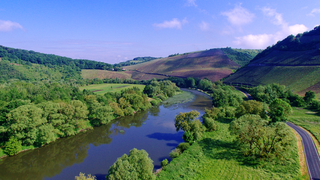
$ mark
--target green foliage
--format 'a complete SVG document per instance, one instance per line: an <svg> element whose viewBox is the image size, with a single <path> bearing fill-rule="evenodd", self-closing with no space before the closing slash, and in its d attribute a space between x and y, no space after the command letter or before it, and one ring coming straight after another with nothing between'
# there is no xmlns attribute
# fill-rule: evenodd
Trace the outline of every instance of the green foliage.
<svg viewBox="0 0 320 180"><path fill-rule="evenodd" d="M240 149L235 136L230 134L229 128L230 122L228 121L217 121L219 128L217 131L209 132L204 133L204 138L200 141L194 143L178 157L173 159L158 175L157 179L216 179L218 180L233 179L300 179L300 168L296 141L289 145L293 148L285 154L285 158L280 159L276 157L270 161L264 158L255 158L244 156L242 149ZM295 139L294 133L290 132L290 136Z"/></svg>
<svg viewBox="0 0 320 180"><path fill-rule="evenodd" d="M192 123L196 121L198 119L196 119L200 114L199 112L195 110L196 111L192 111L184 113L178 113L180 114L175 117L175 123L176 131L179 131L180 129L184 131L190 131L192 128Z"/></svg>
<svg viewBox="0 0 320 180"><path fill-rule="evenodd" d="M185 142L184 143L180 143L177 147L177 150L178 148L181 152L182 153L190 147L190 144Z"/></svg>
<svg viewBox="0 0 320 180"><path fill-rule="evenodd" d="M285 98L287 97L287 93L288 93L291 91L285 92L285 86L277 84L269 84L264 86L260 85L256 87L248 89L248 91L253 98L258 101L265 102L268 104L270 104L274 99L279 98Z"/></svg>
<svg viewBox="0 0 320 180"><path fill-rule="evenodd" d="M171 158L176 158L181 154L181 150L176 148L177 149L172 150L169 155Z"/></svg>
<svg viewBox="0 0 320 180"><path fill-rule="evenodd" d="M268 125L268 121L263 120L259 115L245 115L231 122L230 128L229 128L232 134L236 135L239 142L243 145L244 149L244 153L247 155L253 155L261 157L271 158L277 156L275 157L281 158L285 157L285 154L290 150L293 139L290 135L290 130L285 124L280 122Z"/></svg>
<svg viewBox="0 0 320 180"><path fill-rule="evenodd" d="M221 48L221 49L228 57L230 59L235 62L241 66L243 66L249 63L258 53L262 52L262 50L258 50L244 49L233 49L229 47L225 48Z"/></svg>
<svg viewBox="0 0 320 180"><path fill-rule="evenodd" d="M156 100L151 100L150 103L154 106L158 104Z"/></svg>
<svg viewBox="0 0 320 180"><path fill-rule="evenodd" d="M161 162L161 166L162 168L168 165L169 163L167 159L165 159Z"/></svg>
<svg viewBox="0 0 320 180"><path fill-rule="evenodd" d="M266 112L267 108L265 107L263 103L253 100L247 100L249 101L245 101L240 104L239 107L237 107L235 116L238 118L246 114L253 114L260 115L260 117L265 118L263 119L267 118Z"/></svg>
<svg viewBox="0 0 320 180"><path fill-rule="evenodd" d="M96 180L96 177L95 176L91 176L91 174L88 174L87 176L83 173L80 172L79 176L75 176L75 180Z"/></svg>
<svg viewBox="0 0 320 180"><path fill-rule="evenodd" d="M236 90L229 86L217 86L216 88L212 90L212 96L211 94L213 101L213 105L216 107L232 106L235 107L239 106L239 105L243 100L241 96L237 93L235 92Z"/></svg>
<svg viewBox="0 0 320 180"><path fill-rule="evenodd" d="M208 132L209 131L213 131L217 130L217 126L214 120L214 119L208 117L204 117L203 120L203 122Z"/></svg>
<svg viewBox="0 0 320 180"><path fill-rule="evenodd" d="M130 152L129 157L125 154L121 157L117 159L117 160L110 168L106 177L106 179L113 180L117 179L118 180L124 179L122 180L139 179L146 180L155 179L155 176L152 171L153 171L153 161L148 157L148 153L144 150L138 150L134 148Z"/></svg>
<svg viewBox="0 0 320 180"><path fill-rule="evenodd" d="M270 112L269 110L270 118L271 118L273 122L284 121L286 121L288 116L292 111L292 109L290 105L286 102L280 99L275 99L269 106Z"/></svg>
<svg viewBox="0 0 320 180"><path fill-rule="evenodd" d="M207 91L211 90L213 84L210 80L206 79L202 79L199 81L198 88L202 90Z"/></svg>
<svg viewBox="0 0 320 180"><path fill-rule="evenodd" d="M170 81L167 80L158 82L159 81L154 80L149 83L151 84L146 85L143 91L143 93L147 94L149 97L153 97L161 95L168 97L172 97L179 89L175 84Z"/></svg>
<svg viewBox="0 0 320 180"><path fill-rule="evenodd" d="M307 91L309 92L306 92L304 98L303 98L306 103L308 104L312 102L312 101L315 97L315 92L311 91Z"/></svg>
<svg viewBox="0 0 320 180"><path fill-rule="evenodd" d="M4 146L4 153L9 154L7 155L12 156L18 154L18 152L22 150L21 141L20 141L16 138L15 137L11 137L9 140L9 141L6 142Z"/></svg>

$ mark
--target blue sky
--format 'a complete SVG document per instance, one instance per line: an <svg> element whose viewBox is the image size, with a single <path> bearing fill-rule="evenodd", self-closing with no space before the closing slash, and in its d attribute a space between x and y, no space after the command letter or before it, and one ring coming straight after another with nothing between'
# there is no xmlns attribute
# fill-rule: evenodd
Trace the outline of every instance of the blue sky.
<svg viewBox="0 0 320 180"><path fill-rule="evenodd" d="M87 59L106 62L111 64L132 59L139 56L165 57L171 54L189 52L214 48L225 47L259 49L263 49L290 35L308 31L319 25L320 13L320 0L302 0L245 0L241 1L231 0L116 0L31 0L27 1L21 0L11 0L0 2L0 33L1 41L0 45L75 58Z"/></svg>

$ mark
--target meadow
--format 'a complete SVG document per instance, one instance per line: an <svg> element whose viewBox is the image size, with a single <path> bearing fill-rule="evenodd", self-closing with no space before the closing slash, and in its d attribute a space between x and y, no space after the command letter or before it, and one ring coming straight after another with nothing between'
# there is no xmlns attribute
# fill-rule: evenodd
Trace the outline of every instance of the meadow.
<svg viewBox="0 0 320 180"><path fill-rule="evenodd" d="M292 144L294 147L286 161L262 161L259 163L244 156L237 143L235 140L235 136L231 135L228 129L230 121L222 121L218 122L219 130L211 132L206 132L203 140L196 142L179 156L171 161L158 175L157 179L222 179L220 180L229 179L305 179L301 177L298 153L296 142ZM292 131L292 136L294 136Z"/></svg>
<svg viewBox="0 0 320 180"><path fill-rule="evenodd" d="M134 84L93 84L95 85L83 86L79 88L82 92L83 89L86 89L96 93L97 94L104 94L110 92L120 92L122 90L134 87L134 86L139 88L142 92L145 86L146 85Z"/></svg>

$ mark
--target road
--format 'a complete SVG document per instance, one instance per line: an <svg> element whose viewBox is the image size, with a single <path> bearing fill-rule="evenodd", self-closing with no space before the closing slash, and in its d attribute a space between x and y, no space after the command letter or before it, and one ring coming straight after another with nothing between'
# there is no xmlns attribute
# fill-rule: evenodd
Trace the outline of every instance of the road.
<svg viewBox="0 0 320 180"><path fill-rule="evenodd" d="M305 156L306 161L310 179L313 180L320 180L320 160L318 152L311 137L310 136L306 131L299 127L289 122L287 122L287 125L295 130L300 136L302 140ZM249 100L253 99L250 94L241 90L237 88L237 90L241 91L242 92L247 96Z"/></svg>
<svg viewBox="0 0 320 180"><path fill-rule="evenodd" d="M305 154L305 156L309 173L309 176L311 180L320 180L320 161L318 153L316 148L311 137L310 136L306 131L299 127L289 122L287 122L287 125L294 129L294 130L298 132L301 137Z"/></svg>

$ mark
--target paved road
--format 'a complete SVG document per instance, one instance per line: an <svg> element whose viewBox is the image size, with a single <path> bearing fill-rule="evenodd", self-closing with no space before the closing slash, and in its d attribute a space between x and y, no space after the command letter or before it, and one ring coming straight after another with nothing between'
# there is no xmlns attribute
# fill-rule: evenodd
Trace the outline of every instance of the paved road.
<svg viewBox="0 0 320 180"><path fill-rule="evenodd" d="M312 139L308 133L306 131L299 127L289 122L287 122L288 127L289 126L299 133L300 137L301 136L305 154L306 160L310 178L312 180L320 180L320 161L318 153Z"/></svg>
<svg viewBox="0 0 320 180"><path fill-rule="evenodd" d="M294 129L296 131L297 131L300 136L302 140L304 151L308 169L310 179L313 180L320 180L320 160L317 149L316 148L311 137L310 136L306 131L299 127L289 122L287 122L287 125ZM249 99L253 99L250 94L247 93L237 88L237 90L241 91L241 92L245 93L248 98Z"/></svg>

